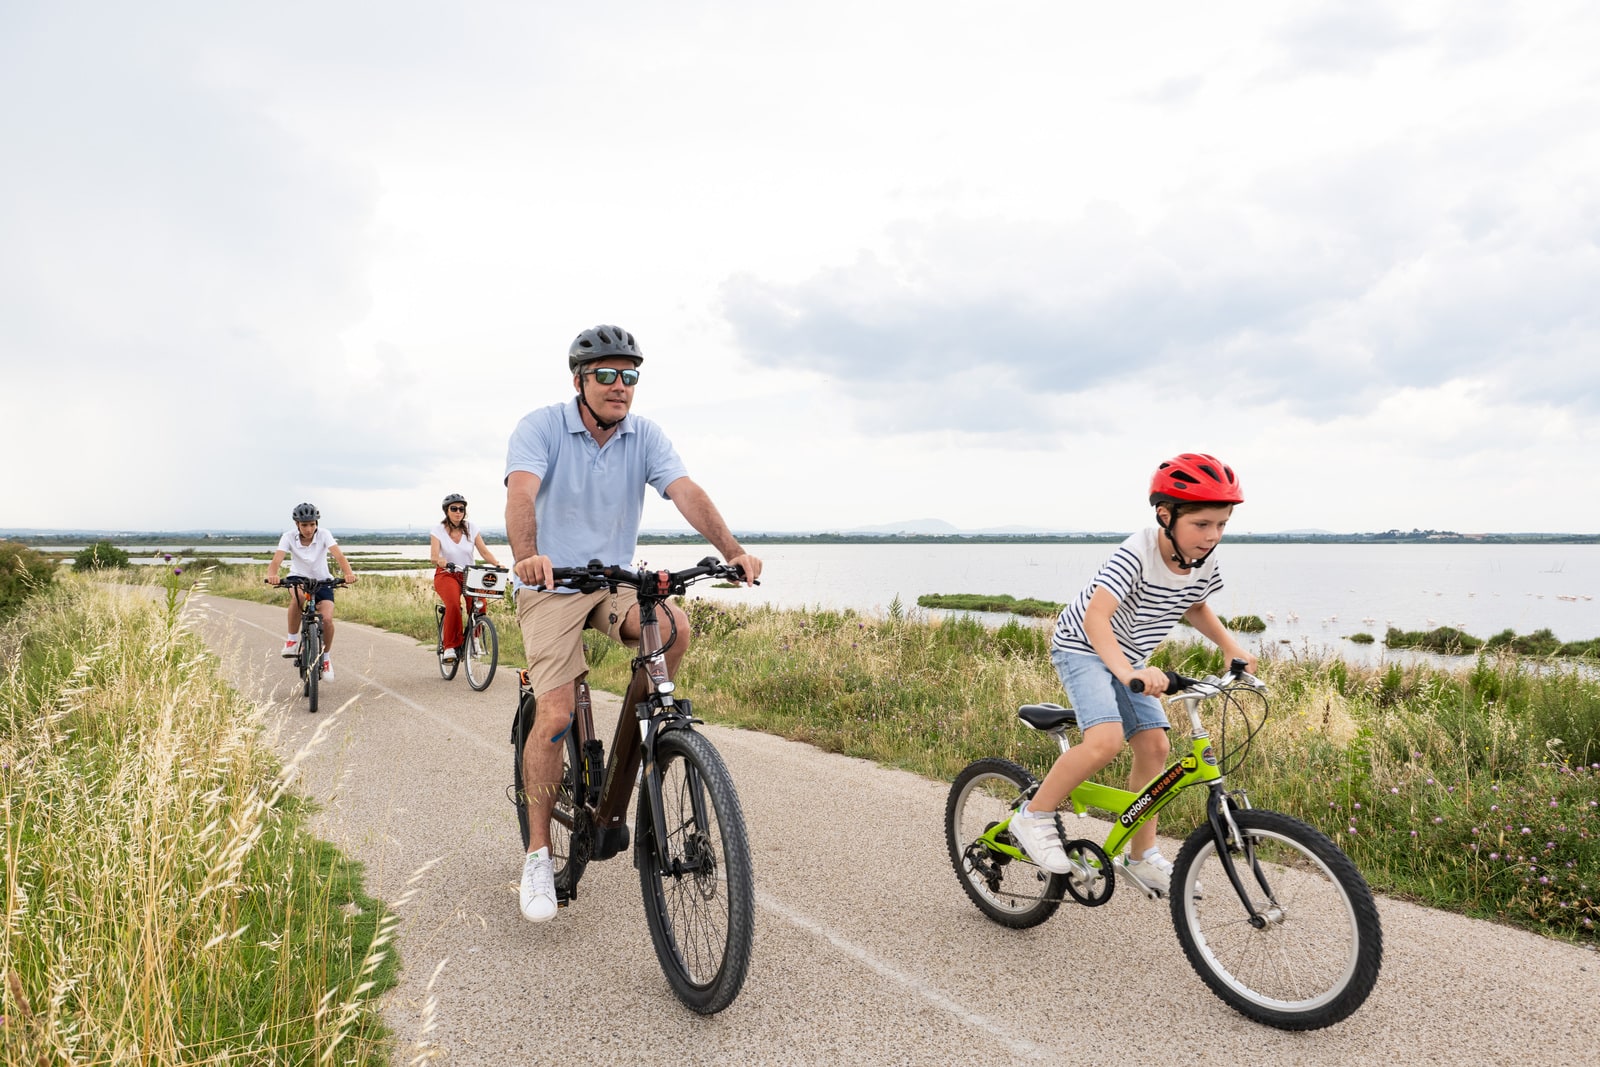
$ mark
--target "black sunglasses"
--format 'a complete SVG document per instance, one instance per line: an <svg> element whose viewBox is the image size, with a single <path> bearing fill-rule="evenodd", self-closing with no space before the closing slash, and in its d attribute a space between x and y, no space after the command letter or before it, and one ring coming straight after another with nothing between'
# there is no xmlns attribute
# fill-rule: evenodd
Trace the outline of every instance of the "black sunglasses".
<svg viewBox="0 0 1600 1067"><path fill-rule="evenodd" d="M635 369L600 368L584 372L594 378L597 383L604 385L610 385L615 383L620 375L623 384L630 387L636 385L640 376L640 371Z"/></svg>
<svg viewBox="0 0 1600 1067"><path fill-rule="evenodd" d="M446 509L451 512L465 512L466 506L462 504L452 504Z"/></svg>

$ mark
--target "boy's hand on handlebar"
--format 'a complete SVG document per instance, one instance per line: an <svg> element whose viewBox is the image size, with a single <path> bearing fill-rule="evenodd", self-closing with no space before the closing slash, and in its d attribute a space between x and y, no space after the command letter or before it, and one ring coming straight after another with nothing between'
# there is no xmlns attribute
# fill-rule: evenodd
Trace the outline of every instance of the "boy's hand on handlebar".
<svg viewBox="0 0 1600 1067"><path fill-rule="evenodd" d="M548 556L536 555L517 560L514 565L513 570L517 577L527 585L551 589L554 585L553 564Z"/></svg>
<svg viewBox="0 0 1600 1067"><path fill-rule="evenodd" d="M1142 683L1142 692L1147 695L1160 697L1169 689L1169 680L1165 671L1152 667L1145 667L1134 672L1126 684L1136 692L1140 691L1131 684L1136 680Z"/></svg>

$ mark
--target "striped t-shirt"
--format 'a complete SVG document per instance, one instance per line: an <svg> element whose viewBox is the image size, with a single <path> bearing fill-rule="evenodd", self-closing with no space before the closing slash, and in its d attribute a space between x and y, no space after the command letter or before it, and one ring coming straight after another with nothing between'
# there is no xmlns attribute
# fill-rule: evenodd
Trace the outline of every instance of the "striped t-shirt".
<svg viewBox="0 0 1600 1067"><path fill-rule="evenodd" d="M1224 587L1214 555L1188 574L1176 574L1165 565L1161 530L1152 527L1131 535L1122 543L1091 582L1059 615L1052 639L1052 648L1082 654L1097 655L1083 628L1085 613L1096 590L1104 587L1120 602L1111 617L1111 628L1124 654L1134 666L1141 666L1189 608Z"/></svg>

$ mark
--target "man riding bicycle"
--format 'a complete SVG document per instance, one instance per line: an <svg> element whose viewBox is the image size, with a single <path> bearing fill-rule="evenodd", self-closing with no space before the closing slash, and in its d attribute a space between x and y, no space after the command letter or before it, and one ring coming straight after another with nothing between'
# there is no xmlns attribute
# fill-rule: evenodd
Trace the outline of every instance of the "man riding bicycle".
<svg viewBox="0 0 1600 1067"><path fill-rule="evenodd" d="M595 558L612 565L633 562L647 485L672 502L687 521L753 584L761 572L761 560L745 552L704 490L692 480L668 438L656 424L630 412L644 356L631 333L604 324L584 331L569 346L568 361L576 394L572 401L539 408L521 419L508 444L506 526L515 566L517 611L538 711L522 755L530 833L520 889L520 910L529 921L548 921L557 909L549 845L549 829L563 753L557 742L574 717L574 682L586 672L581 635L586 625L625 642L639 638L637 598L629 588L588 593L552 588L554 567L583 566ZM668 672L674 673L688 646L691 633L687 616L674 605L663 605L678 636L666 653Z"/></svg>

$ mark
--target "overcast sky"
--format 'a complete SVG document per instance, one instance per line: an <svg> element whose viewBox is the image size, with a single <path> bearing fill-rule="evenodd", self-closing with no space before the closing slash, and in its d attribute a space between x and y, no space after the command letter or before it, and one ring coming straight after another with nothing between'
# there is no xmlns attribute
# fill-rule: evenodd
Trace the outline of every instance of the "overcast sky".
<svg viewBox="0 0 1600 1067"><path fill-rule="evenodd" d="M486 526L502 525L505 439L524 412L571 396L565 349L583 327L616 322L635 333L647 357L633 410L658 421L736 530L826 530L936 517L962 528L1129 529L1145 524L1148 474L1175 451L1214 451L1238 469L1248 496L1231 529L1584 531L1600 527L1600 7L1587 2L1089 3L821 0L775 6L745 2L120 4L5 0L0 6L0 408L5 451L0 527L279 528L308 499L333 530L431 524L444 493L464 492ZM676 512L652 496L646 526L674 526Z"/></svg>

